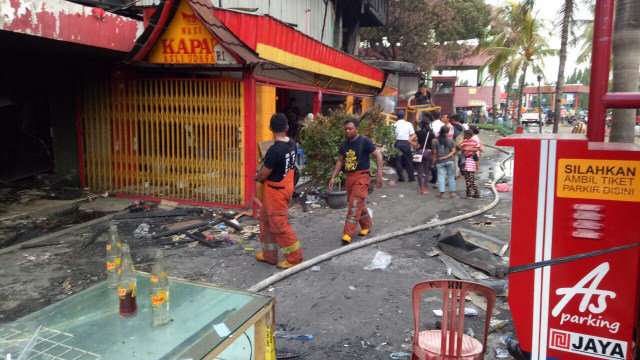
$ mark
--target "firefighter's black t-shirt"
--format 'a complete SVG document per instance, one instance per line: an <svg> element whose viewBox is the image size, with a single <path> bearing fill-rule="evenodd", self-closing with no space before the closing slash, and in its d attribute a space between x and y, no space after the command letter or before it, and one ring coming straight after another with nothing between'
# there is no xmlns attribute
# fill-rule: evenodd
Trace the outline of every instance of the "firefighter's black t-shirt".
<svg viewBox="0 0 640 360"><path fill-rule="evenodd" d="M370 139L364 136L360 135L353 141L345 140L340 147L340 153L344 158L344 164L343 169L345 172L349 172L361 170L366 170L370 168L370 154L376 150L376 147Z"/></svg>
<svg viewBox="0 0 640 360"><path fill-rule="evenodd" d="M295 142L291 139L287 142L281 141L276 141L268 150L265 156L264 166L272 170L272 171L267 180L275 182L279 182L282 181L289 171L294 169L296 153L297 153L297 147Z"/></svg>

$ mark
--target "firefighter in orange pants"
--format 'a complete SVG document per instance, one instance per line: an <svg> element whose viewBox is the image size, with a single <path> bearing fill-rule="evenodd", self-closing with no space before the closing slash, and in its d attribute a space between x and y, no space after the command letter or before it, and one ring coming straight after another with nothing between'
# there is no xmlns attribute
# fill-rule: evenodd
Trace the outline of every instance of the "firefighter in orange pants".
<svg viewBox="0 0 640 360"><path fill-rule="evenodd" d="M288 207L291 201L294 190L294 169L297 150L296 143L285 134L288 128L286 116L278 113L273 115L270 121L270 128L274 135L275 142L266 153L263 165L258 171L256 181L264 182L264 200L261 207L259 220L260 228L260 240L263 251L255 255L259 261L275 264L280 268L286 269L298 264L303 261L302 249L295 233L288 220ZM282 249L286 259L285 261L278 262L278 249Z"/></svg>
<svg viewBox="0 0 640 360"><path fill-rule="evenodd" d="M370 154L376 158L378 172L376 179L376 188L382 188L382 156L371 140L358 134L359 123L357 119L351 118L346 121L344 126L346 139L341 145L339 159L334 168L333 174L328 186L329 190L333 189L335 180L342 169L346 174L346 188L348 199L348 210L344 228L344 234L341 240L346 244L350 243L356 231L359 223L361 228L360 235L365 236L370 233L373 221L367 209L366 202L370 180Z"/></svg>

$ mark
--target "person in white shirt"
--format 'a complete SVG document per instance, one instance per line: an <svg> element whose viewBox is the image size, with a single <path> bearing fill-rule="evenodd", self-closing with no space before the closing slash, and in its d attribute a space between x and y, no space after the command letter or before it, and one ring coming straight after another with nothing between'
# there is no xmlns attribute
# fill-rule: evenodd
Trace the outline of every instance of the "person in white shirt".
<svg viewBox="0 0 640 360"><path fill-rule="evenodd" d="M398 121L395 124L396 141L394 147L400 150L402 153L396 156L396 169L398 176L398 182L404 182L403 168L406 169L408 180L410 182L415 181L412 152L412 147L415 148L419 145L415 142L416 136L415 131L412 124L408 122L404 119L405 113L402 109L397 112Z"/></svg>
<svg viewBox="0 0 640 360"><path fill-rule="evenodd" d="M444 124L440 119L441 115L439 110L435 110L433 111L432 112L432 116L434 120L432 121L431 126L432 129L435 135L439 134L440 130L440 129Z"/></svg>

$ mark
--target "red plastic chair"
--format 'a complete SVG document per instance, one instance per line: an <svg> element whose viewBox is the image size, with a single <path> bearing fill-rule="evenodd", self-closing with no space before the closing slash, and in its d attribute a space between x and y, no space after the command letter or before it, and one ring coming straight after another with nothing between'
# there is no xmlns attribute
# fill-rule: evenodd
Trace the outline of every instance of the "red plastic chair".
<svg viewBox="0 0 640 360"><path fill-rule="evenodd" d="M414 334L412 360L443 359L483 359L485 351L489 325L496 297L495 290L487 286L472 282L446 279L427 281L416 284L413 288ZM482 343L470 336L464 334L464 319L465 297L469 292L481 294L487 298L487 305L483 341ZM420 316L420 299L423 292L431 290L441 290L443 294L442 323L441 330L427 330L419 332Z"/></svg>

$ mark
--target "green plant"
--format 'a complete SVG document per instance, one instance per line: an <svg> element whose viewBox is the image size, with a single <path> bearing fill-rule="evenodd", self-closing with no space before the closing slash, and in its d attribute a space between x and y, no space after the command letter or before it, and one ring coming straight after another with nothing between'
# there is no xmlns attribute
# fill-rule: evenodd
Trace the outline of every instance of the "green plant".
<svg viewBox="0 0 640 360"><path fill-rule="evenodd" d="M512 129L508 124L503 125L495 124L475 124L473 125L481 129L488 130L494 130L501 134L502 136L506 136L514 133L513 127Z"/></svg>
<svg viewBox="0 0 640 360"><path fill-rule="evenodd" d="M355 116L346 113L343 106L325 116L318 116L313 120L304 123L300 134L301 146L306 156L306 164L302 171L303 175L309 176L321 187L326 186L331 178L334 167L339 157L339 147L345 139L344 130L344 124L347 119ZM360 123L359 134L371 138L387 160L400 152L392 146L396 138L393 126L387 125L380 107L375 107L366 111L359 119ZM345 184L343 174L336 179L336 184L340 179L340 184ZM371 163L373 168L376 159L372 158Z"/></svg>

